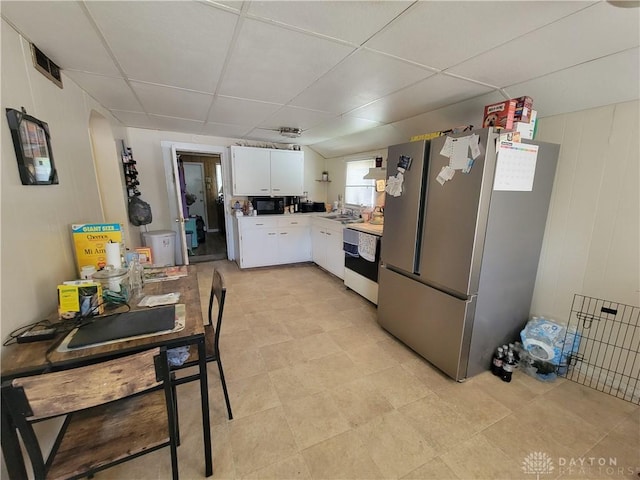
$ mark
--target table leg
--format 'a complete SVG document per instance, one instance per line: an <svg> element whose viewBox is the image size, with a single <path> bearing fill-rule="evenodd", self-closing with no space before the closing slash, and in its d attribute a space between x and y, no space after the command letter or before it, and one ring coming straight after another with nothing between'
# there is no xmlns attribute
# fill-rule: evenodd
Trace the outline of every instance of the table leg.
<svg viewBox="0 0 640 480"><path fill-rule="evenodd" d="M26 470L23 457L15 427L8 414L8 410L2 398L0 417L1 417L1 444L5 465L10 479L23 479L27 478Z"/></svg>
<svg viewBox="0 0 640 480"><path fill-rule="evenodd" d="M210 477L213 473L212 449L208 391L208 383L205 341L203 336L198 345L199 365L199 369L201 393L201 401L204 445L205 463L205 476Z"/></svg>

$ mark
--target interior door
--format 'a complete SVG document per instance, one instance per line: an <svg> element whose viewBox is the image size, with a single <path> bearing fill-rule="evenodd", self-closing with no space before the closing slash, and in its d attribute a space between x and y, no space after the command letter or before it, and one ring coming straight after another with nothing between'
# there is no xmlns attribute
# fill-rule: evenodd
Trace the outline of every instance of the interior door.
<svg viewBox="0 0 640 480"><path fill-rule="evenodd" d="M174 194L177 202L178 210L174 225L172 229L176 232L176 250L179 250L179 254L182 259L182 264L187 265L189 264L188 253L188 247L186 242L185 221L183 213L184 209L180 184L180 177L178 169L178 158L175 145L171 145L171 154L172 158Z"/></svg>
<svg viewBox="0 0 640 480"><path fill-rule="evenodd" d="M189 216L198 215L205 221L205 229L209 229L209 225L207 213L206 193L204 179L204 169L203 164L195 162L183 162L186 190L186 192L195 196L194 202L190 205L188 205Z"/></svg>

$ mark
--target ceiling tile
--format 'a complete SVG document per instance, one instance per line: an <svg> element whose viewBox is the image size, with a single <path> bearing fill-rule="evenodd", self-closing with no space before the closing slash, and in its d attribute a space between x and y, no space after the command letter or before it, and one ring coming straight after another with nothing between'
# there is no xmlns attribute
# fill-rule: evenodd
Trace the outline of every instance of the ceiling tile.
<svg viewBox="0 0 640 480"><path fill-rule="evenodd" d="M132 127L144 128L151 129L155 129L155 125L154 121L149 118L149 116L144 113L140 112L120 111L116 110L111 110L111 113L120 121L127 126Z"/></svg>
<svg viewBox="0 0 640 480"><path fill-rule="evenodd" d="M274 20L312 32L347 41L360 45L392 20L412 3L403 1L305 1L301 2L283 1L252 1L248 10L249 14Z"/></svg>
<svg viewBox="0 0 640 480"><path fill-rule="evenodd" d="M119 72L97 34L77 2L25 1L1 1L2 16L6 18L33 43L61 68L81 70L108 75L119 75Z"/></svg>
<svg viewBox="0 0 640 480"><path fill-rule="evenodd" d="M534 102L534 107L541 117L634 100L640 98L640 48L635 48L586 63L539 78L516 85L508 88L509 95L515 96L530 95ZM617 82L612 82L611 78L616 78Z"/></svg>
<svg viewBox="0 0 640 480"><path fill-rule="evenodd" d="M374 150L387 148L388 146L408 141L390 125L384 125L344 137L340 137L314 144L312 148L325 158L333 158L346 155Z"/></svg>
<svg viewBox="0 0 640 480"><path fill-rule="evenodd" d="M125 81L121 78L110 77L69 70L64 72L68 76L90 95L106 108L111 109L134 111L142 111L142 107Z"/></svg>
<svg viewBox="0 0 640 480"><path fill-rule="evenodd" d="M365 106L349 112L349 115L385 123L390 123L475 97L493 90L491 88L471 82L442 74L438 74L430 77L420 82Z"/></svg>
<svg viewBox="0 0 640 480"><path fill-rule="evenodd" d="M352 117L335 117L317 126L303 132L301 139L307 142L314 143L326 140L334 137L348 135L357 132L375 127L380 124L369 120Z"/></svg>
<svg viewBox="0 0 640 480"><path fill-rule="evenodd" d="M450 69L450 72L499 86L507 86L569 67L596 58L637 46L640 42L640 19L638 10L616 8L604 2L581 11L552 24L523 36L507 44L472 59Z"/></svg>
<svg viewBox="0 0 640 480"><path fill-rule="evenodd" d="M132 87L148 113L194 120L204 122L213 99L213 95L143 83L135 82L131 82Z"/></svg>
<svg viewBox="0 0 640 480"><path fill-rule="evenodd" d="M180 132L198 134L202 132L203 122L200 122L186 119L155 115L149 115L149 117L152 121L155 129L166 131Z"/></svg>
<svg viewBox="0 0 640 480"><path fill-rule="evenodd" d="M418 2L387 29L373 37L366 46L429 66L440 69L445 69L564 16L585 7L593 2L559 2L517 1L508 2L466 1L425 1Z"/></svg>
<svg viewBox="0 0 640 480"><path fill-rule="evenodd" d="M238 138L242 138L252 129L249 127L238 125L233 125L218 123L208 122L204 124L202 131L202 135L210 135L220 137Z"/></svg>
<svg viewBox="0 0 640 480"><path fill-rule="evenodd" d="M382 97L392 92L430 76L433 72L390 57L366 50L361 50L352 55L298 96L291 103L296 106L333 112L337 114L343 113Z"/></svg>
<svg viewBox="0 0 640 480"><path fill-rule="evenodd" d="M284 126L298 128L306 130L323 122L330 118L332 118L336 115L329 113L320 111L301 108L290 106L285 106L279 110L274 114L258 125L259 127L276 128Z"/></svg>
<svg viewBox="0 0 640 480"><path fill-rule="evenodd" d="M229 63L227 73L218 94L277 103L287 103L317 78L325 73L339 61L354 50L350 47L260 22L247 19L244 23L236 47Z"/></svg>
<svg viewBox="0 0 640 480"><path fill-rule="evenodd" d="M208 122L222 123L249 126L254 126L283 106L278 104L262 102L230 97L218 96L215 100L208 118Z"/></svg>
<svg viewBox="0 0 640 480"><path fill-rule="evenodd" d="M124 2L85 2L106 38L118 61L130 79L139 80L213 93L222 68L237 19L237 15L197 2L143 2L128 1Z"/></svg>

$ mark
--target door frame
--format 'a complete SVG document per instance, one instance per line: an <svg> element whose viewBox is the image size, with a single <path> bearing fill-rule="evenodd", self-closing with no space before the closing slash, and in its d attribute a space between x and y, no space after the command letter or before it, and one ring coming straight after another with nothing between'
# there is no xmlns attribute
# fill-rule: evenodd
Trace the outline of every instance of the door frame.
<svg viewBox="0 0 640 480"><path fill-rule="evenodd" d="M170 217L174 219L173 230L177 233L176 252L176 258L181 258L184 265L189 265L188 250L186 243L185 222L183 215L183 207L178 176L177 152L195 154L220 154L221 162L223 190L226 199L230 198L231 186L231 175L229 147L168 141L162 140L161 145L165 170L166 186ZM235 257L234 244L234 234L233 221L226 207L224 213L226 229L227 258L233 261Z"/></svg>

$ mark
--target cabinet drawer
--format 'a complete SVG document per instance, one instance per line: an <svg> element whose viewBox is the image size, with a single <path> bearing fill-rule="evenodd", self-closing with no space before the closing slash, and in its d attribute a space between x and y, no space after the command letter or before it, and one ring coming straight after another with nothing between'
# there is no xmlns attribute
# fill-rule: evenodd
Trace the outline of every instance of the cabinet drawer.
<svg viewBox="0 0 640 480"><path fill-rule="evenodd" d="M238 220L241 229L254 228L276 228L278 225L278 218L270 217L240 217Z"/></svg>
<svg viewBox="0 0 640 480"><path fill-rule="evenodd" d="M294 215L286 215L281 218L278 218L278 226L283 227L293 227L297 226L306 227L310 225L310 216L298 216Z"/></svg>

